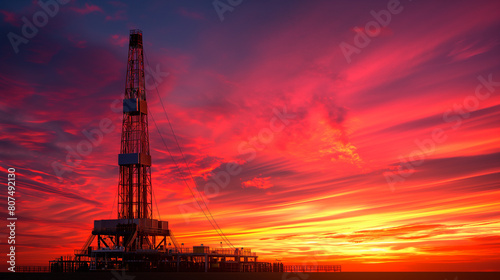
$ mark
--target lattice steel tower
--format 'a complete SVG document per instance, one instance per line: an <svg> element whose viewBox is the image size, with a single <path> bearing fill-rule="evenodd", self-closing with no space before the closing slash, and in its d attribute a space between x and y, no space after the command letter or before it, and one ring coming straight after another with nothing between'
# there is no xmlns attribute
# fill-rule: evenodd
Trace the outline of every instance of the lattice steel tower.
<svg viewBox="0 0 500 280"><path fill-rule="evenodd" d="M148 112L145 87L143 41L142 30L131 30L123 105L123 122L120 152L118 156L119 171L118 198L118 214L116 219L94 220L94 225L91 233L81 249L75 250L75 257L70 259L62 257L50 262L52 272L68 272L92 270L173 271L261 271L271 268L269 263L262 265L257 262L258 256L248 248L238 248L220 249L202 245L184 249L183 242L180 247L169 227L168 222L153 218L151 172L151 161L148 125Z"/></svg>
<svg viewBox="0 0 500 280"><path fill-rule="evenodd" d="M144 71L143 48L142 31L138 30L131 30L128 57L125 92L125 96L123 102L123 120L120 153L118 157L118 161L120 170L118 190L118 219L135 219L152 218L152 196L151 173L151 161L149 141L148 121Z"/></svg>

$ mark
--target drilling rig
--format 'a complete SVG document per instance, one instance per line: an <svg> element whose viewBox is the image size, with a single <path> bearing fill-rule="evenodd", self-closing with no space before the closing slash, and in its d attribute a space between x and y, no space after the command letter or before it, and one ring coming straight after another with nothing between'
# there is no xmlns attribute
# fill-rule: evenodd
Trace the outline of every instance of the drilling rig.
<svg viewBox="0 0 500 280"><path fill-rule="evenodd" d="M117 219L111 220L94 220L94 229L91 236L97 237L97 251L93 255L108 254L110 249L126 252L136 252L156 250L165 248L168 236L176 244L168 228L168 222L152 219L152 194L151 171L151 161L148 124L148 110L145 87L143 43L141 30L131 30L123 105L123 118L120 151L118 156L119 174Z"/></svg>
<svg viewBox="0 0 500 280"><path fill-rule="evenodd" d="M258 256L248 248L212 248L203 245L186 248L179 245L169 228L167 221L153 219L151 169L151 162L148 125L148 109L145 86L143 42L142 30L130 30L130 36L123 108L123 118L120 151L118 157L119 173L117 219L95 220L92 232L82 248L75 251L74 256L61 257L49 262L51 272L70 272L94 270L112 270L116 269L136 271L244 271L283 271L283 265L261 262L257 262Z"/></svg>

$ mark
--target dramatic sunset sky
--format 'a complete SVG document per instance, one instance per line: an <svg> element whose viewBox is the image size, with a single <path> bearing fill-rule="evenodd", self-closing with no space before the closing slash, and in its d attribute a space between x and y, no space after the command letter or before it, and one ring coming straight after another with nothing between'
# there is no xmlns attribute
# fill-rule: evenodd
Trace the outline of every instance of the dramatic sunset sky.
<svg viewBox="0 0 500 280"><path fill-rule="evenodd" d="M344 271L445 271L498 270L500 263L500 1L492 1L348 1L244 1L219 14L211 1L129 1L77 1L60 6L36 32L24 28L29 37L12 45L12 36L23 36L24 22L43 21L44 10L34 1L1 1L0 6L0 165L5 179L9 166L17 169L17 265L48 265L48 261L81 247L93 228L93 220L115 218L121 124L120 103L124 93L129 29L142 29L146 56L148 98L154 194L158 208L154 215L168 221L179 242L191 245L220 246L220 240L198 207L182 178L189 178L160 103L161 98L198 186L187 182L206 196L211 213L236 247L251 247L263 262L279 259L288 264L340 263ZM99 123L109 118L115 128L92 146L92 150L76 162L70 151L82 150L88 132L100 129ZM7 230L4 224L0 233L2 272L5 268ZM155 120L181 170L176 169L151 118ZM2 188L0 218L6 224L6 188ZM390 13L390 18L380 16L386 26L377 29L374 16ZM226 176L229 163L240 165L238 174ZM352 53L344 55L342 46Z"/></svg>

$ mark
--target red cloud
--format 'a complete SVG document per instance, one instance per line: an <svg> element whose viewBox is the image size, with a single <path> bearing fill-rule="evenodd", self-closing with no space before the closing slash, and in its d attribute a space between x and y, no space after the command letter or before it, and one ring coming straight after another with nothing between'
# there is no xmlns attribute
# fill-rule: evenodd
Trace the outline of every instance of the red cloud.
<svg viewBox="0 0 500 280"><path fill-rule="evenodd" d="M15 13L4 10L0 10L0 15L1 13L4 17L4 22L10 23L11 24L15 26L19 26L20 25L16 17L16 15Z"/></svg>
<svg viewBox="0 0 500 280"><path fill-rule="evenodd" d="M70 7L70 9L80 14L84 15L95 12L100 12L102 13L103 11L99 6L92 4L85 3L85 6L82 8L74 7Z"/></svg>
<svg viewBox="0 0 500 280"><path fill-rule="evenodd" d="M256 177L251 180L246 181L242 183L242 186L246 188L253 187L261 189L267 189L273 187L273 185L270 181L270 177L261 178L257 177Z"/></svg>
<svg viewBox="0 0 500 280"><path fill-rule="evenodd" d="M110 15L106 16L105 20L109 21L126 20L127 18L126 11L124 10L120 10L116 12L115 11L114 15Z"/></svg>
<svg viewBox="0 0 500 280"><path fill-rule="evenodd" d="M125 46L128 42L128 38L129 39L127 36L116 34L113 35L112 34L109 40L113 45L117 45L121 47Z"/></svg>

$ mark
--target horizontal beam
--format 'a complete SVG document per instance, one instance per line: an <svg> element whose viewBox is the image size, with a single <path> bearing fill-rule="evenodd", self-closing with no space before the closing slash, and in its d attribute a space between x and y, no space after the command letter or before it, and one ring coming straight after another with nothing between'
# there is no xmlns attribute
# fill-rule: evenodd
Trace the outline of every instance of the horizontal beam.
<svg viewBox="0 0 500 280"><path fill-rule="evenodd" d="M119 154L118 157L118 164L121 165L138 165L151 166L151 156L143 153L128 153L126 154Z"/></svg>

